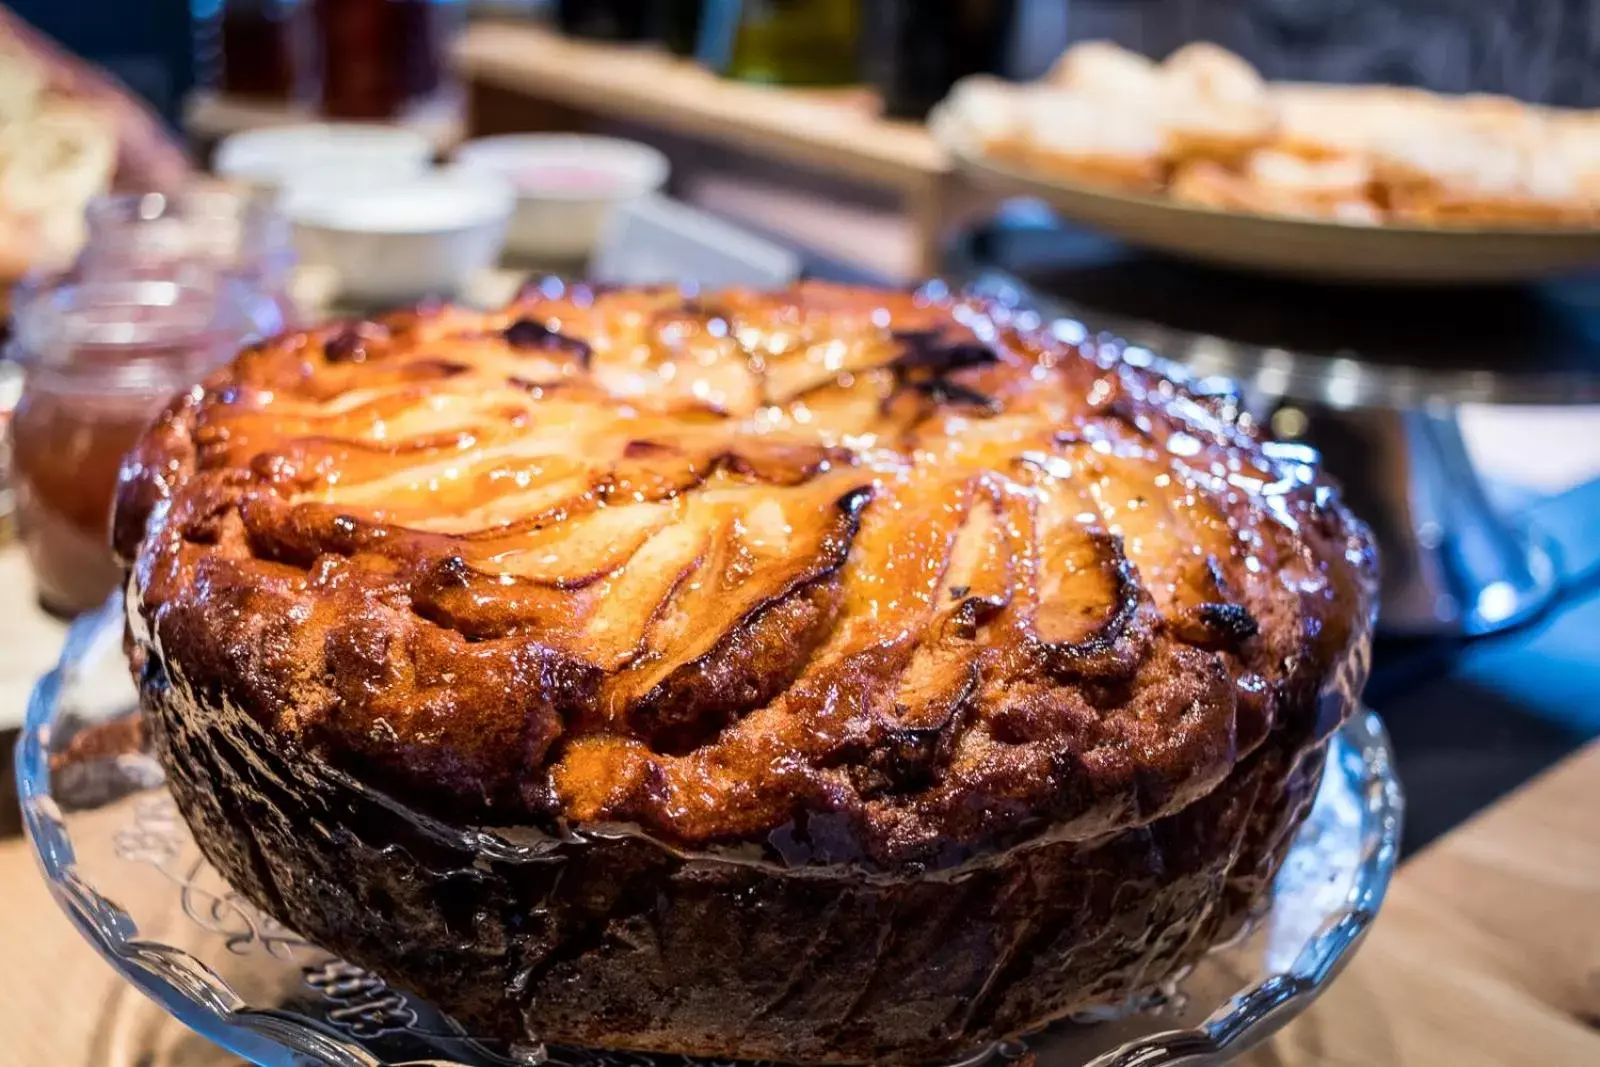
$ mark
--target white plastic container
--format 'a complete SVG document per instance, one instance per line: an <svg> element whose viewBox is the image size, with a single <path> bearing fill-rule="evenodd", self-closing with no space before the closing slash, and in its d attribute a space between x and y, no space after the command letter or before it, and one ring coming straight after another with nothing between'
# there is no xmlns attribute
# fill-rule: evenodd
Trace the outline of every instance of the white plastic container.
<svg viewBox="0 0 1600 1067"><path fill-rule="evenodd" d="M333 180L357 184L387 183L431 168L435 149L426 137L412 130L377 124L316 123L254 129L226 137L216 149L213 166L218 175L267 190L280 190L303 182L316 183Z"/></svg>
<svg viewBox="0 0 1600 1067"><path fill-rule="evenodd" d="M329 268L337 274L339 291L345 299L372 304L402 303L428 296L456 296L472 276L496 264L516 202L510 186L493 176L451 168L431 171L385 183L366 184L298 182L287 191L282 208L295 225L296 244L304 262Z"/></svg>
<svg viewBox="0 0 1600 1067"><path fill-rule="evenodd" d="M650 146L616 138L562 134L520 134L483 138L462 145L455 158L459 169L496 174L516 190L517 205L508 236L507 247L514 254L536 260L576 260L592 254L617 206L657 191L665 184L671 167L663 154Z"/></svg>

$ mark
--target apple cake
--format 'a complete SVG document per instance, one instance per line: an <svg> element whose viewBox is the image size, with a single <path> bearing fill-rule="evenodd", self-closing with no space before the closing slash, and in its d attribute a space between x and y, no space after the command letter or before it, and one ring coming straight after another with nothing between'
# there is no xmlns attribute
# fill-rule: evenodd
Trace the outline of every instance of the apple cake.
<svg viewBox="0 0 1600 1067"><path fill-rule="evenodd" d="M911 293L804 284L784 292L623 290L545 283L497 312L438 306L286 335L257 346L169 407L125 464L113 526L127 582L130 661L171 788L205 855L248 899L304 936L445 1009L476 1034L602 1048L804 1063L933 1063L1065 1017L1131 1004L1237 930L1261 904L1318 784L1327 744L1365 679L1375 572L1372 543L1304 448L1263 443L1229 390L1189 379L1150 357L933 284Z"/></svg>

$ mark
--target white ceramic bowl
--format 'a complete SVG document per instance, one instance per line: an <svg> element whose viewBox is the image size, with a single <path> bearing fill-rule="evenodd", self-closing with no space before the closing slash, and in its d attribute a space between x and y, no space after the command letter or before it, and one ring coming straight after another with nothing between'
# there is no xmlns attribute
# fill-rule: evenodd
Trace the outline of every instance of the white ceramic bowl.
<svg viewBox="0 0 1600 1067"><path fill-rule="evenodd" d="M595 248L616 206L662 188L671 169L664 154L646 145L616 138L561 134L520 134L485 138L466 143L457 151L456 162L461 169L495 173L511 183L517 194L517 206L508 237L508 249L519 255L537 259L570 260L588 256Z"/></svg>
<svg viewBox="0 0 1600 1067"><path fill-rule="evenodd" d="M304 263L330 268L338 276L338 288L344 299L373 304L401 303L427 296L457 295L472 276L496 263L515 204L515 196L507 183L491 175L444 169L373 185L295 183L284 196L283 209L295 226L296 245Z"/></svg>
<svg viewBox="0 0 1600 1067"><path fill-rule="evenodd" d="M219 175L272 191L300 183L337 180L353 184L376 184L423 172L431 166L435 149L425 136L411 130L377 124L329 124L323 123L264 128L237 133L224 139L217 148L212 166Z"/></svg>

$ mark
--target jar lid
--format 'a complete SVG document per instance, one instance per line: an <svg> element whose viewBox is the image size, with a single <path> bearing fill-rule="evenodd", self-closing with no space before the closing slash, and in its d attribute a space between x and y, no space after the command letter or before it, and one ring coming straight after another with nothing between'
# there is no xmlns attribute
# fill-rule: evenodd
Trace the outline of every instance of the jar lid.
<svg viewBox="0 0 1600 1067"><path fill-rule="evenodd" d="M270 197L252 190L214 184L193 187L177 193L112 194L94 199L85 211L90 238L83 257L88 267L107 257L119 262L129 257L194 259L225 268L250 269L291 259L291 226Z"/></svg>
<svg viewBox="0 0 1600 1067"><path fill-rule="evenodd" d="M31 371L46 371L87 392L172 391L199 379L208 369L232 356L252 332L244 294L238 285L219 279L209 283L150 280L92 281L73 280L38 287L21 296L14 310L14 326L8 356Z"/></svg>

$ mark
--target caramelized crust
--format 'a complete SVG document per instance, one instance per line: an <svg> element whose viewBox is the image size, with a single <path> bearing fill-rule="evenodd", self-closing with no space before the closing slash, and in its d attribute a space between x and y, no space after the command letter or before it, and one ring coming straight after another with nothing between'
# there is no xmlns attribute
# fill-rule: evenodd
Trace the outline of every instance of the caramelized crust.
<svg viewBox="0 0 1600 1067"><path fill-rule="evenodd" d="M282 751L301 754L459 824L584 829L631 823L672 848L756 847L789 867L849 863L905 875L1031 841L1090 841L1174 815L1208 795L1271 736L1284 766L1335 727L1318 696L1366 633L1374 568L1369 540L1301 450L1260 444L1227 393L1213 394L1111 344L1067 345L1029 316L931 289L900 295L807 284L783 293L533 290L500 312L437 308L285 336L252 350L167 411L126 463L115 517L116 547L129 568L132 632L194 714L238 708Z"/></svg>

